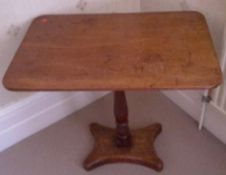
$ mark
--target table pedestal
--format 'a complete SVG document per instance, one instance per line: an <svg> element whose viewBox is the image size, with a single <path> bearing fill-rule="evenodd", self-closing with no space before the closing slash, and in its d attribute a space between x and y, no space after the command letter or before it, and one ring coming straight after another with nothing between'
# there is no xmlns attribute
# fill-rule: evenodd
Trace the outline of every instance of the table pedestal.
<svg viewBox="0 0 226 175"><path fill-rule="evenodd" d="M99 166L109 163L123 162L140 164L154 169L160 172L163 168L163 162L158 158L154 148L154 141L157 136L161 131L161 125L157 123L144 128L130 131L128 124L128 112L125 94L123 91L115 91L114 94L114 111L116 122L116 129L108 128L95 123L92 123L90 126L91 133L93 134L95 141L94 147L92 151L84 162L84 167L86 170L90 170Z"/></svg>

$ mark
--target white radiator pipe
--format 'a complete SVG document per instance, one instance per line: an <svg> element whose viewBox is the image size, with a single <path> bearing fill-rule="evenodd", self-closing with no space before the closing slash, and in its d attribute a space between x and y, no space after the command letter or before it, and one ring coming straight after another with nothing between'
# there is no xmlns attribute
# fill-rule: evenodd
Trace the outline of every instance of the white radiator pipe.
<svg viewBox="0 0 226 175"><path fill-rule="evenodd" d="M223 76L225 76L226 74L226 25L225 27L223 41L221 60L224 60L220 62L222 63L221 64ZM219 104L222 109L225 109L226 101L226 89L225 91L226 85L226 81L223 81L221 87L221 91L220 104ZM218 97L219 99L219 96Z"/></svg>
<svg viewBox="0 0 226 175"><path fill-rule="evenodd" d="M213 94L213 103L214 101L215 105L220 106L220 108L224 109L225 105L226 101L225 103L226 94L224 93L225 91L224 89L226 86L224 81L219 87L217 87ZM225 23L224 28L222 43L222 46L220 56L220 64L223 75L224 77L226 73L226 25ZM222 91L224 94L224 96L222 96Z"/></svg>
<svg viewBox="0 0 226 175"><path fill-rule="evenodd" d="M204 93L202 100L203 103L202 104L201 113L199 123L199 128L198 126L199 130L202 130L205 116L206 111L206 107L208 103L209 94L209 90L205 90Z"/></svg>

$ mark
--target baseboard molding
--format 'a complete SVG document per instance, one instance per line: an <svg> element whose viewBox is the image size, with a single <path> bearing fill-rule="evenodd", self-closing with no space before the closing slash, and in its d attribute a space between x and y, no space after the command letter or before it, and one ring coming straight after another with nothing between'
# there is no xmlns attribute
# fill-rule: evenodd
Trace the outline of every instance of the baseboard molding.
<svg viewBox="0 0 226 175"><path fill-rule="evenodd" d="M204 122L204 127L224 143L226 144L226 115L221 111L212 103L211 103L207 105L206 114ZM200 116L201 110L201 101L193 98L194 96L189 95L182 91L163 91L163 94L167 96L170 100L176 104L182 109L186 112L194 119L198 121ZM196 96L199 94L195 94ZM197 124L197 128L198 130L198 126Z"/></svg>
<svg viewBox="0 0 226 175"><path fill-rule="evenodd" d="M64 118L68 115L82 108L100 98L109 92L75 92L77 93L67 92L62 93L60 92L40 92L33 95L25 99L15 103L4 109L0 111L0 151L2 151L45 128L58 121ZM211 103L207 108L206 116L204 122L204 127L210 131L214 135L224 143L226 144L226 116ZM165 95L186 112L194 119L198 121L199 119L201 107L201 102L193 98L182 91L163 91L164 96Z"/></svg>
<svg viewBox="0 0 226 175"><path fill-rule="evenodd" d="M44 92L39 92L23 100L17 102L0 111L0 152L6 149L24 139L32 135L54 123L64 118L68 115L76 111L93 102L99 98L107 94L109 92L74 92L76 93L68 92L50 92L52 93Z"/></svg>

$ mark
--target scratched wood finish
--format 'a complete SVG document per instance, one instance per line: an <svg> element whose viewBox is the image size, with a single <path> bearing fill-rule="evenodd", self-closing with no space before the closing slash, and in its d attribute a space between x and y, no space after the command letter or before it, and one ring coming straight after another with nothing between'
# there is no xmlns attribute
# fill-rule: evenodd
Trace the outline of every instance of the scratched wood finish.
<svg viewBox="0 0 226 175"><path fill-rule="evenodd" d="M165 12L163 13L121 14L77 15L57 15L43 16L34 20L29 29L26 36L18 50L4 78L3 82L6 88L13 90L134 90L157 89L181 89L210 88L218 85L221 81L221 74L206 22L203 16L196 12Z"/></svg>

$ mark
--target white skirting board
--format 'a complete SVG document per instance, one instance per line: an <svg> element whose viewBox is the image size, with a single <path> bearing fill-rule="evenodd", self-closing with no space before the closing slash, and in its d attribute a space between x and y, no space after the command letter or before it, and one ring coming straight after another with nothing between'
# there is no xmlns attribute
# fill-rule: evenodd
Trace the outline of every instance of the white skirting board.
<svg viewBox="0 0 226 175"><path fill-rule="evenodd" d="M100 98L109 92L46 92L38 92L25 99L15 103L4 109L0 110L0 151L2 151L24 139L43 129L56 122L62 119L68 115L78 110Z"/></svg>
<svg viewBox="0 0 226 175"><path fill-rule="evenodd" d="M2 151L45 128L54 123L64 118L68 115L82 108L100 98L109 92L74 92L76 93L68 92L39 92L4 109L0 111L0 151ZM220 111L212 104L207 105L207 109L206 116L204 123L204 127L206 128L219 139L226 144L226 116ZM200 120L199 119L201 108L201 102L197 100L197 93L193 96L188 95L182 91L164 91L162 92L181 108L196 120ZM196 99L192 98L196 96Z"/></svg>
<svg viewBox="0 0 226 175"><path fill-rule="evenodd" d="M207 104L206 113L204 121L204 127L224 143L226 144L226 115L220 110L212 103L208 103L210 104ZM165 95L176 104L186 112L194 119L198 121L200 116L201 110L201 98L199 98L200 100L196 100L198 95L194 92L193 96L189 94L189 96L186 92L180 91L163 91L164 96ZM198 124L197 126L197 131L198 129ZM193 98L196 97L196 99Z"/></svg>

